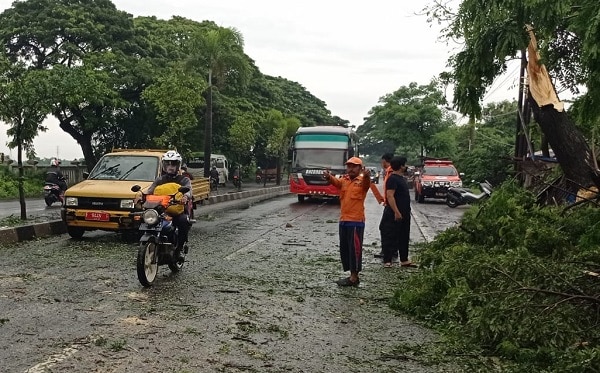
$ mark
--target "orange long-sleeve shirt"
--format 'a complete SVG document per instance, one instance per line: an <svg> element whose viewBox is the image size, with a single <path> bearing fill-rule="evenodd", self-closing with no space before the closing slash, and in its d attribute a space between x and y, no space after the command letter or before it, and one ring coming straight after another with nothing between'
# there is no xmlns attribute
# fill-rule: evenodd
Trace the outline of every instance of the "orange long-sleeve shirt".
<svg viewBox="0 0 600 373"><path fill-rule="evenodd" d="M364 202L368 191L370 187L370 178L365 178L361 175L352 180L345 174L341 179L330 175L328 180L333 185L340 190L340 203L341 207L340 216L340 221L363 222L365 221L365 215Z"/></svg>

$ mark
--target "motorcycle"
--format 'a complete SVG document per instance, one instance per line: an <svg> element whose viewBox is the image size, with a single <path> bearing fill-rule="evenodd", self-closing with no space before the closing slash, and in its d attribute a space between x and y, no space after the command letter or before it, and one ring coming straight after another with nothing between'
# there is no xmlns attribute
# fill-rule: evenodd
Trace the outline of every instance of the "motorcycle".
<svg viewBox="0 0 600 373"><path fill-rule="evenodd" d="M43 191L44 199L47 206L51 206L54 202L59 202L62 204L64 197L64 191L60 187L60 186L54 183L47 182L44 184Z"/></svg>
<svg viewBox="0 0 600 373"><path fill-rule="evenodd" d="M484 199L489 197L492 193L493 189L490 183L486 179L486 181L479 183L479 188L482 192L478 194L473 193L469 190L462 188L450 187L447 192L446 203L448 207L454 208L461 205L469 204L480 201Z"/></svg>
<svg viewBox="0 0 600 373"><path fill-rule="evenodd" d="M241 183L242 185L241 179L237 176L233 176L233 180L232 181L234 186L239 190L241 189Z"/></svg>
<svg viewBox="0 0 600 373"><path fill-rule="evenodd" d="M218 179L211 177L209 177L210 185L210 190L213 191L217 191L218 189Z"/></svg>
<svg viewBox="0 0 600 373"><path fill-rule="evenodd" d="M180 204L176 197L179 193L183 194L189 191L189 187L180 187L177 194L163 196L141 194L139 201L144 211L133 213L140 217L142 221L139 228L141 235L136 264L137 274L139 282L146 287L151 287L158 273L158 266L167 264L171 272L179 272L183 266L188 249L187 243L184 244L181 259L175 254L178 243L178 229L173 223L171 217L165 212L169 206ZM134 185L131 189L134 193L138 193L142 188L138 185ZM190 224L195 223L191 219Z"/></svg>

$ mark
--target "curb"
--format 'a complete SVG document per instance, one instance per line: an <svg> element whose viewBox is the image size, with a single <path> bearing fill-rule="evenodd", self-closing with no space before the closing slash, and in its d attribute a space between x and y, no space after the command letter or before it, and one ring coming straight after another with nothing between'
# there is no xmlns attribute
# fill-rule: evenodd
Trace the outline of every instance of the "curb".
<svg viewBox="0 0 600 373"><path fill-rule="evenodd" d="M67 233L66 226L62 220L53 220L51 221L9 228L4 228L0 229L0 244L12 244L24 241ZM221 195L211 196L204 200L198 202L199 205L211 205L229 201L245 199L251 197L264 197L260 199L263 200L289 194L289 186L285 185L284 186L272 187L260 189L229 193Z"/></svg>

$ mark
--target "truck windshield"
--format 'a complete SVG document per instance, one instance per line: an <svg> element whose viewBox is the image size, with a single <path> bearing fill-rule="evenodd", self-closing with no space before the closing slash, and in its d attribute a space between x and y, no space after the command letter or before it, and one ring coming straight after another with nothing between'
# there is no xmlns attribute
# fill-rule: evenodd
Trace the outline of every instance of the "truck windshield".
<svg viewBox="0 0 600 373"><path fill-rule="evenodd" d="M122 155L106 155L101 158L89 175L88 180L116 180L139 181L152 181L156 180L159 159L158 157L146 156Z"/></svg>
<svg viewBox="0 0 600 373"><path fill-rule="evenodd" d="M323 169L327 168L336 169L344 168L344 160L345 150L335 149L297 149L295 153L294 161L292 165L292 169Z"/></svg>
<svg viewBox="0 0 600 373"><path fill-rule="evenodd" d="M428 175L435 176L455 176L457 175L457 171L452 167L429 167L425 166L424 168L424 172L423 173Z"/></svg>

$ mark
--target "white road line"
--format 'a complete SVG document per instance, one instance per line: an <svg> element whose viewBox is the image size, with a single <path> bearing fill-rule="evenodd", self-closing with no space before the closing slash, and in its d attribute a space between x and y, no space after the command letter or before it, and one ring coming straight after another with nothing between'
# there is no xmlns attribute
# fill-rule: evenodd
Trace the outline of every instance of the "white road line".
<svg viewBox="0 0 600 373"><path fill-rule="evenodd" d="M427 220L422 214L418 212L414 209L411 209L411 213L412 217L420 231L426 242L429 242L435 239L435 237L437 234L434 229L433 229L428 225Z"/></svg>
<svg viewBox="0 0 600 373"><path fill-rule="evenodd" d="M258 239L237 250L230 254L225 257L226 260L231 260L235 258L236 256L241 254L246 253L252 248L256 246L260 243L262 243L266 241L266 239Z"/></svg>

